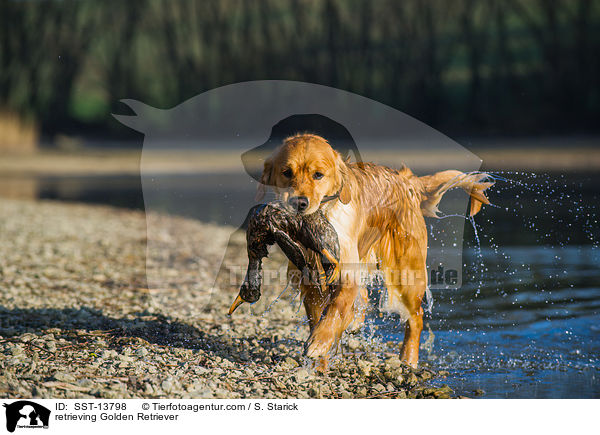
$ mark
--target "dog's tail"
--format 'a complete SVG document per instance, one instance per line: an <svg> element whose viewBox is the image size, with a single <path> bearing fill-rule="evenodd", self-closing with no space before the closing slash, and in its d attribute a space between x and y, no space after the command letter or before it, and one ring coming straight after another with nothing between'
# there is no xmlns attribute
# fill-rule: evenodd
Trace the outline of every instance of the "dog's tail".
<svg viewBox="0 0 600 435"><path fill-rule="evenodd" d="M482 205L490 203L484 192L488 188L492 186L495 182L489 180L492 178L486 173L479 172L465 173L455 170L447 170L430 175L419 177L424 189L423 194L424 198L421 203L421 209L424 216L433 217L439 217L439 212L438 205L446 191L459 187L470 195L470 216L474 215L481 209Z"/></svg>

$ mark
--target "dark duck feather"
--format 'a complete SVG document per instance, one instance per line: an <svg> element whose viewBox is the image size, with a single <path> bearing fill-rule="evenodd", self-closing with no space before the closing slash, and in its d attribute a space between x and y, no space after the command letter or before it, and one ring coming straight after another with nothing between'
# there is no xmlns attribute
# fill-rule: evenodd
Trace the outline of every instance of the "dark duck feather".
<svg viewBox="0 0 600 435"><path fill-rule="evenodd" d="M268 256L268 246L277 243L287 257L302 273L303 278L311 280L323 289L327 285L334 285L339 277L339 243L336 231L320 210L309 215L304 216L290 211L280 202L273 202L265 204L260 204L251 208L246 219L247 225L246 237L249 263L245 279L242 285L238 296L229 310L230 315L243 302L252 303L258 301L261 295L262 273L262 259ZM310 270L304 248L313 250L320 258L323 271L319 273Z"/></svg>

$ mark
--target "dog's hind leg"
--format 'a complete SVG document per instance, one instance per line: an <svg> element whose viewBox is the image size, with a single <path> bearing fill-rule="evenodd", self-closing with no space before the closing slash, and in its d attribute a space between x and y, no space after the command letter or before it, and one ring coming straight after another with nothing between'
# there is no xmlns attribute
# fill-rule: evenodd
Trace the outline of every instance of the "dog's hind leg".
<svg viewBox="0 0 600 435"><path fill-rule="evenodd" d="M419 348L420 338L423 327L423 310L421 306L422 296L415 295L413 296L402 296L408 312L408 317L405 328L405 335L400 355L401 359L411 366L416 368L419 360Z"/></svg>
<svg viewBox="0 0 600 435"><path fill-rule="evenodd" d="M420 338L423 327L423 309L421 305L425 289L425 284L386 284L388 295L385 308L388 311L398 313L405 322L405 333L400 355L401 359L413 367L417 366L419 358L419 348Z"/></svg>
<svg viewBox="0 0 600 435"><path fill-rule="evenodd" d="M405 334L400 355L402 360L413 367L417 367L419 356L419 346L420 338L423 327L423 309L421 305L427 285L426 266L424 257L425 251L415 239L404 240L401 245L398 239L390 239L386 245L385 236L382 241L385 248L380 250L382 265L387 293L387 297L383 299L382 309L399 314L406 323Z"/></svg>

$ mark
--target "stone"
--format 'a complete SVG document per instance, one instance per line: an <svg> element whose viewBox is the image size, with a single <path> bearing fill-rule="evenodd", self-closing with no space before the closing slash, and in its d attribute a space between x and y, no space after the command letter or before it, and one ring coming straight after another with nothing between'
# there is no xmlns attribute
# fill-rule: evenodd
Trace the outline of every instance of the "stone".
<svg viewBox="0 0 600 435"><path fill-rule="evenodd" d="M417 385L419 381L417 377L414 373L410 373L406 379L406 383L410 385L411 386Z"/></svg>
<svg viewBox="0 0 600 435"><path fill-rule="evenodd" d="M169 393L173 391L175 387L175 380L172 378L167 378L161 382L161 389L167 393Z"/></svg>
<svg viewBox="0 0 600 435"><path fill-rule="evenodd" d="M362 360L359 360L357 365L358 365L359 372L360 372L362 376L367 377L371 374L373 366L374 365L370 362Z"/></svg>
<svg viewBox="0 0 600 435"><path fill-rule="evenodd" d="M288 357L285 358L282 364L285 368L292 369L298 367L299 365L298 361L293 358L288 356Z"/></svg>
<svg viewBox="0 0 600 435"><path fill-rule="evenodd" d="M432 378L433 378L434 374L431 372L427 370L423 370L420 374L421 379L424 380L428 380Z"/></svg>
<svg viewBox="0 0 600 435"><path fill-rule="evenodd" d="M307 381L310 377L310 375L308 371L304 368L300 368L295 371L294 376L294 381L298 383L303 383Z"/></svg>
<svg viewBox="0 0 600 435"><path fill-rule="evenodd" d="M379 383L378 383L373 386L373 389L379 393L386 391L386 387L383 385Z"/></svg>
<svg viewBox="0 0 600 435"><path fill-rule="evenodd" d="M77 385L78 385L85 388L92 388L95 384L95 382L90 379L86 378L85 378L77 381Z"/></svg>
<svg viewBox="0 0 600 435"><path fill-rule="evenodd" d="M10 354L13 356L20 356L24 354L24 352L23 348L19 345L13 345L10 349Z"/></svg>
<svg viewBox="0 0 600 435"><path fill-rule="evenodd" d="M346 390L342 390L341 393L342 400L343 399L352 399L353 397L352 393Z"/></svg>
<svg viewBox="0 0 600 435"><path fill-rule="evenodd" d="M64 382L74 382L76 381L76 377L72 374L67 372L56 372L52 377L52 379L57 381Z"/></svg>
<svg viewBox="0 0 600 435"><path fill-rule="evenodd" d="M135 360L132 357L124 354L119 354L117 358L119 361L124 362L132 362Z"/></svg>
<svg viewBox="0 0 600 435"><path fill-rule="evenodd" d="M350 350L355 351L360 348L360 342L357 338L353 337L350 337L347 342L347 344Z"/></svg>
<svg viewBox="0 0 600 435"><path fill-rule="evenodd" d="M391 372L400 370L401 373L402 371L402 367L403 363L401 361L398 356L394 356L385 360L384 366L386 370L391 371Z"/></svg>
<svg viewBox="0 0 600 435"><path fill-rule="evenodd" d="M395 398L400 399L407 399L407 395L406 391L402 390L399 390L394 396Z"/></svg>

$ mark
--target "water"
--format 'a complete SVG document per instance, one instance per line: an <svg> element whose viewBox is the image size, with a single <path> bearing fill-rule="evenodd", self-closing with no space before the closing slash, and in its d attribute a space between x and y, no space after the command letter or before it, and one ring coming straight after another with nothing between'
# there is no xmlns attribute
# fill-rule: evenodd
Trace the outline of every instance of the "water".
<svg viewBox="0 0 600 435"><path fill-rule="evenodd" d="M598 196L600 192L600 173L543 174L501 173L497 184L489 194L494 206L485 206L476 218L477 235L469 222L465 221L463 285L459 290L433 290L434 309L424 317L434 335L433 350L422 350L422 361L451 374L441 382L449 384L459 394L472 395L477 388L485 391L484 398L599 398L600 394L600 266ZM196 176L173 176L169 182L186 187L192 199L184 214L206 221L218 222L239 220L252 203L254 184L238 189L244 176L208 174ZM143 209L140 177L53 177L33 180L34 188L30 189L34 197L107 204ZM395 318L373 318L378 327L374 334L379 339L401 342L404 331ZM161 202L167 211L172 201L182 201L165 194ZM223 197L228 197L227 208L221 206ZM426 327L421 342L429 338ZM374 333L369 327L365 334Z"/></svg>
<svg viewBox="0 0 600 435"><path fill-rule="evenodd" d="M499 181L491 194L495 207L485 207L476 218L477 230L468 225L465 230L463 284L460 290L435 291L436 309L427 321L435 335L433 352L422 357L438 369L451 371L447 382L460 394L468 394L477 389L485 390L487 398L600 398L600 261L598 213L598 174L552 174L508 173L499 175L506 181ZM383 337L397 339L399 331L388 323L379 328Z"/></svg>
<svg viewBox="0 0 600 435"><path fill-rule="evenodd" d="M426 314L425 321L434 333L434 344L431 352L422 350L421 358L437 369L450 371L450 376L445 380L457 393L471 395L477 389L485 390L487 398L543 398L600 397L600 275L598 271L600 251L591 246L575 246L546 250L535 247L508 247L502 251L517 263L526 264L526 271L502 278L502 270L513 265L490 249L482 249L481 256L489 271L479 286L479 278L471 275L471 281L458 290L434 290L435 308L432 314ZM378 332L384 340L400 341L403 332L393 319L377 320ZM466 263L477 260L477 251L470 249L465 253ZM423 332L423 342L428 338L428 332Z"/></svg>

